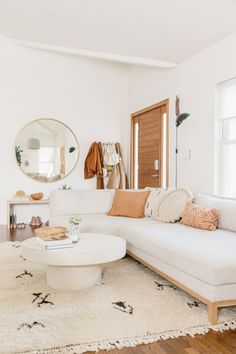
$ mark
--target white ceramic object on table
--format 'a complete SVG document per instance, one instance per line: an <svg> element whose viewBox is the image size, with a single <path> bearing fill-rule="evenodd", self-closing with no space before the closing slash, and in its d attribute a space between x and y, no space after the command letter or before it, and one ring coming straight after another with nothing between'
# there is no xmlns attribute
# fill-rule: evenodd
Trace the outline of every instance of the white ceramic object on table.
<svg viewBox="0 0 236 354"><path fill-rule="evenodd" d="M69 229L69 233L66 234L66 236L68 236L72 241L74 243L78 242L80 238L80 225L75 225L71 224Z"/></svg>

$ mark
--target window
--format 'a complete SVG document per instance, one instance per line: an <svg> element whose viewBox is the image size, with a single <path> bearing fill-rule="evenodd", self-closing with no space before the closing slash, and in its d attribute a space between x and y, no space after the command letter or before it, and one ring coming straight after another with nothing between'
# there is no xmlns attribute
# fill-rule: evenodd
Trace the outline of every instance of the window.
<svg viewBox="0 0 236 354"><path fill-rule="evenodd" d="M219 85L217 89L217 109L218 121L217 128L218 126L217 139L217 169L216 171L218 180L216 186L217 192L228 197L236 197L236 78Z"/></svg>
<svg viewBox="0 0 236 354"><path fill-rule="evenodd" d="M54 148L50 147L41 147L40 150L39 170L39 172L42 176L43 175L50 177L52 174L53 176L53 168Z"/></svg>

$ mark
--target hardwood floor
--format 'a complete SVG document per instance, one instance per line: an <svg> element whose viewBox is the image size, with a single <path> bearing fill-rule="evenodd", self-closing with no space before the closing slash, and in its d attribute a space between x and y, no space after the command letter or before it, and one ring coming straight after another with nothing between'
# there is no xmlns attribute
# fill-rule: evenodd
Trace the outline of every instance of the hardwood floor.
<svg viewBox="0 0 236 354"><path fill-rule="evenodd" d="M30 237L34 236L34 229L27 225L25 229L8 229L7 226L3 225L0 225L0 242L11 241L22 241Z"/></svg>
<svg viewBox="0 0 236 354"><path fill-rule="evenodd" d="M236 330L230 330L232 331L218 332L214 332L212 331L205 335L200 335L193 337L188 336L156 342L148 345L142 345L132 348L125 348L120 350L116 349L109 351L101 350L98 354L236 354ZM9 241L22 241L34 235L32 227L27 226L25 230L8 230L6 226L0 226L0 242Z"/></svg>
<svg viewBox="0 0 236 354"><path fill-rule="evenodd" d="M141 345L137 347L133 348L125 348L120 350L104 351L99 351L99 354L163 354L229 354L236 353L236 331L229 331L223 333L211 332L206 335L199 335L192 338L188 336L180 338L162 341L147 345Z"/></svg>

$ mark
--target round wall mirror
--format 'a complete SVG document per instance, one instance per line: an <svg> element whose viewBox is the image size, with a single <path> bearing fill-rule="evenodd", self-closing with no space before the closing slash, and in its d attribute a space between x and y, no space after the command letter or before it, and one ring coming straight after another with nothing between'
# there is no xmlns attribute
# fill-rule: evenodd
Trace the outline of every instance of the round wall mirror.
<svg viewBox="0 0 236 354"><path fill-rule="evenodd" d="M46 119L39 119L31 122L20 131L16 138L15 145L15 152L17 164L24 173L31 178L39 182L44 182L48 183L57 181L62 179L72 172L77 163L79 156L79 148L77 140L73 132L65 125L57 120L44 118Z"/></svg>

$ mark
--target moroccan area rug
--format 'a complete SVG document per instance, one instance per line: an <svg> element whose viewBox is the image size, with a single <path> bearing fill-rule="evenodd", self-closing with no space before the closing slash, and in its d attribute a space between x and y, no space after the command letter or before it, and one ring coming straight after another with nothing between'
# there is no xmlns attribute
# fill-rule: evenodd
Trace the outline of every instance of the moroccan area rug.
<svg viewBox="0 0 236 354"><path fill-rule="evenodd" d="M51 289L46 284L45 266L24 260L20 254L20 243L7 242L0 244L0 354L12 353L49 354L76 354L103 349L109 349L135 346L142 343L149 343L159 340L187 335L204 334L211 329L218 331L236 327L236 307L220 310L219 324L211 327L208 322L207 307L192 297L183 292L129 257L105 266L104 271L104 278L102 284L80 291L67 291Z"/></svg>

